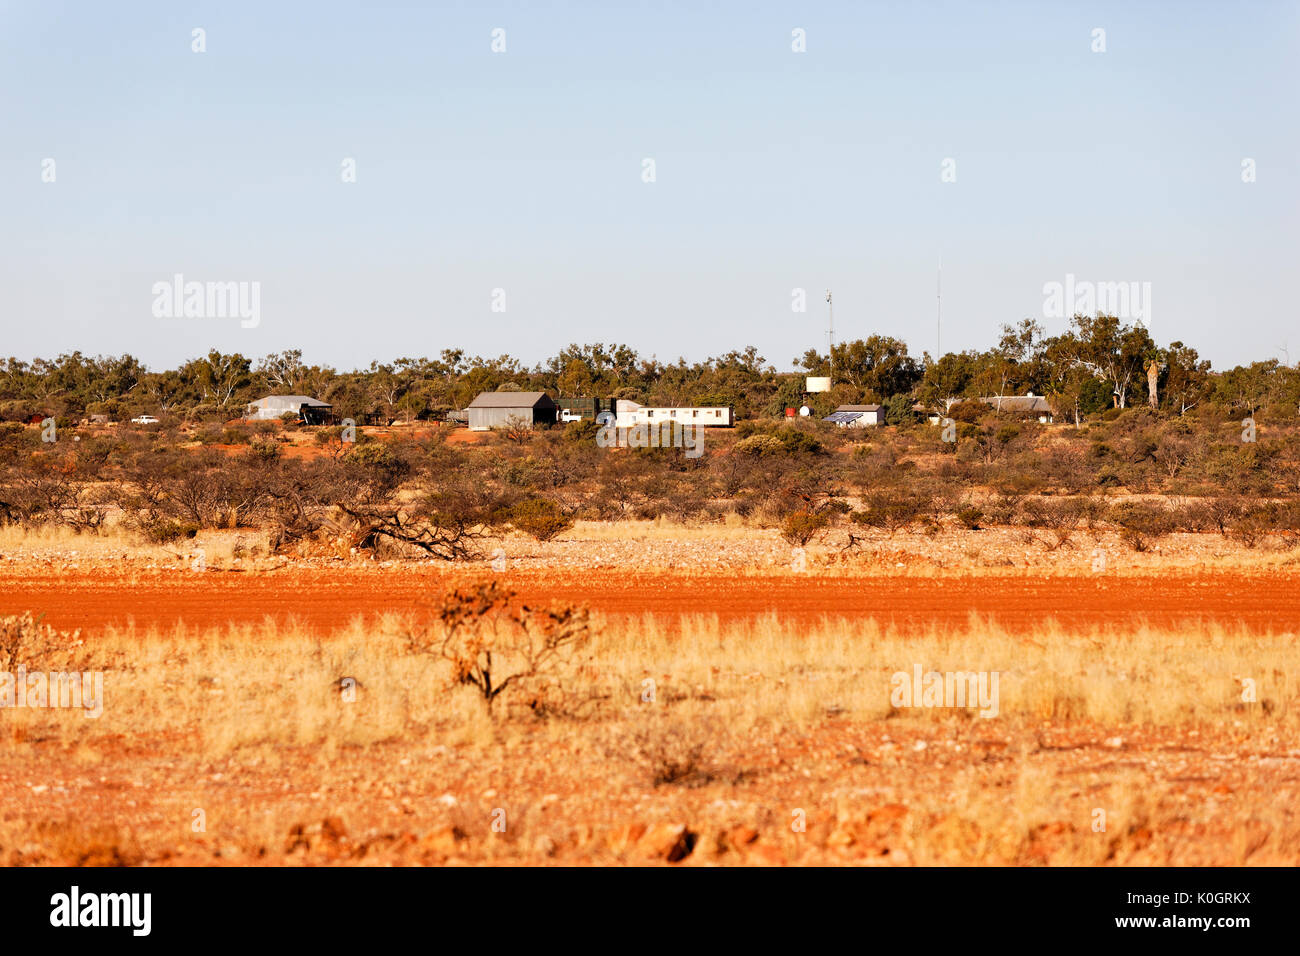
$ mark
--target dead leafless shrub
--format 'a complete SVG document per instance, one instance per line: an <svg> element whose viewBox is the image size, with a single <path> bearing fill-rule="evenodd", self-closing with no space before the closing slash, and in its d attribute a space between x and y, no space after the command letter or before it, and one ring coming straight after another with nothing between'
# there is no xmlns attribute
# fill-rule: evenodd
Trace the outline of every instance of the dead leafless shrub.
<svg viewBox="0 0 1300 956"><path fill-rule="evenodd" d="M49 452L7 462L9 467L0 469L0 524L16 523L28 528L46 525L62 526L78 532L97 532L105 522L106 511L102 493L89 487L83 469L74 457L58 458Z"/></svg>
<svg viewBox="0 0 1300 956"><path fill-rule="evenodd" d="M1241 515L1243 511L1242 505L1235 499L1224 497L1205 498L1195 506L1201 520L1218 532L1222 536L1227 537L1230 528Z"/></svg>
<svg viewBox="0 0 1300 956"><path fill-rule="evenodd" d="M470 475L435 483L424 479L416 487L422 492L409 501L398 498L395 482L374 482L368 474L361 479L331 492L328 497L343 520L337 523L356 549L374 551L385 545L443 560L471 560L480 556L478 544L504 509L503 499Z"/></svg>
<svg viewBox="0 0 1300 956"><path fill-rule="evenodd" d="M523 445L530 441L534 434L531 421L521 416L511 415L499 432L508 441L518 445Z"/></svg>
<svg viewBox="0 0 1300 956"><path fill-rule="evenodd" d="M445 596L437 614L441 629L423 628L410 635L410 649L438 656L451 664L454 684L474 687L489 707L509 688L517 688L535 712L540 707L552 713L569 693L564 684L565 670L588 645L591 638L587 610L567 605L538 610L516 602L514 593L496 581L455 589Z"/></svg>
<svg viewBox="0 0 1300 956"><path fill-rule="evenodd" d="M1028 527L1045 530L1049 533L1043 544L1050 551L1055 551L1063 547L1072 547L1072 536L1081 519L1082 511L1079 499L1071 498L1062 499L1030 499L1023 504L1021 510L1021 519Z"/></svg>
<svg viewBox="0 0 1300 956"><path fill-rule="evenodd" d="M1055 499L1034 498L1025 501L1020 509L1020 521L1028 527L1046 529L1073 528L1079 520L1078 507L1073 499Z"/></svg>
<svg viewBox="0 0 1300 956"><path fill-rule="evenodd" d="M359 550L374 551L387 541L417 549L432 557L448 560L468 560L478 557L479 553L473 542L481 537L481 533L456 523L449 526L438 522L431 522L419 513L398 507L356 506L340 502L338 509L352 522L351 535L353 546Z"/></svg>

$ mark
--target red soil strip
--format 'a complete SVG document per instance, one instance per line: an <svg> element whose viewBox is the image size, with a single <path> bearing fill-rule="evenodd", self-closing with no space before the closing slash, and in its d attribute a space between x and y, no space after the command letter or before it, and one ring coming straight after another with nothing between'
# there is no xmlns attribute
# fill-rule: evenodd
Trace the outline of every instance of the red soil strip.
<svg viewBox="0 0 1300 956"><path fill-rule="evenodd" d="M574 601L609 615L652 615L675 619L696 614L735 619L775 613L785 620L811 621L824 616L874 618L909 628L962 627L972 613L992 617L1008 626L1030 625L1054 618L1067 626L1149 624L1167 626L1202 621L1274 631L1300 631L1300 574L1168 571L1148 576L1028 576L1021 574L863 577L641 573L626 581L608 573L567 569L560 573L508 572L500 576L528 602ZM292 619L332 632L360 615L368 619L386 612L408 612L436 601L442 590L466 575L428 566L381 568L329 568L292 566L270 572L115 571L0 569L0 615L31 610L53 626L92 633L108 624L167 627L179 621L191 627Z"/></svg>

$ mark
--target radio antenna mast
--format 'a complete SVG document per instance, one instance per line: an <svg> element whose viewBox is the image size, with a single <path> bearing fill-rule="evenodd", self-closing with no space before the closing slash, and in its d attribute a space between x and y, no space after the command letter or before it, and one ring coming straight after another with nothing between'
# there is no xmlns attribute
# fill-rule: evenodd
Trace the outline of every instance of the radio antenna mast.
<svg viewBox="0 0 1300 956"><path fill-rule="evenodd" d="M830 374L833 381L833 351L834 341L832 292L828 289L826 295L826 300L828 304L828 358Z"/></svg>

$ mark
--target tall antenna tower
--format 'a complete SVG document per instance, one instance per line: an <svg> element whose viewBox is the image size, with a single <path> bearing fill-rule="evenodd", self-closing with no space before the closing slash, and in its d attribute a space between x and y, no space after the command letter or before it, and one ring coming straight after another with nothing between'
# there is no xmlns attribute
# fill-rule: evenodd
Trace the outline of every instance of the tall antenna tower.
<svg viewBox="0 0 1300 956"><path fill-rule="evenodd" d="M828 289L826 295L826 300L828 304L828 358L830 373L833 380L833 349L834 341L833 318L833 310L832 293Z"/></svg>

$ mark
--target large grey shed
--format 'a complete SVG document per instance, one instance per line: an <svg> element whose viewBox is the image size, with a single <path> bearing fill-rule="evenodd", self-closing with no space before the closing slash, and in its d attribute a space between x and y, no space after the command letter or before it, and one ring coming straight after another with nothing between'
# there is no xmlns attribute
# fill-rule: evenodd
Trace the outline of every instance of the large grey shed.
<svg viewBox="0 0 1300 956"><path fill-rule="evenodd" d="M279 420L285 413L294 413L304 424L327 424L333 407L329 404L304 395L273 395L264 397L248 404L245 415L247 420Z"/></svg>
<svg viewBox="0 0 1300 956"><path fill-rule="evenodd" d="M556 422L557 406L553 399L543 391L482 392L467 406L469 429L474 432L506 427L516 420L521 421L529 427L538 424L548 424Z"/></svg>

